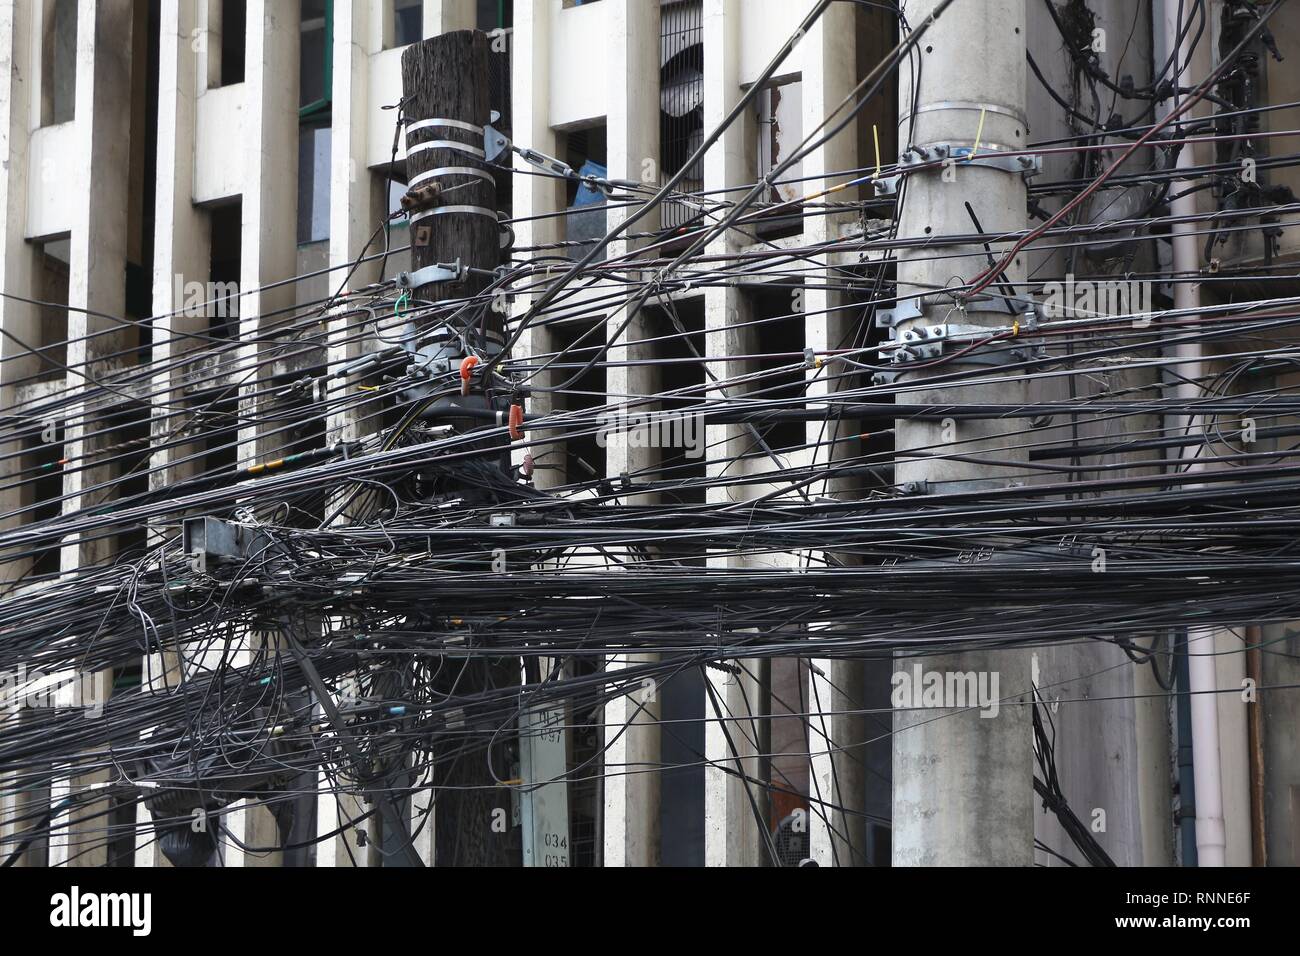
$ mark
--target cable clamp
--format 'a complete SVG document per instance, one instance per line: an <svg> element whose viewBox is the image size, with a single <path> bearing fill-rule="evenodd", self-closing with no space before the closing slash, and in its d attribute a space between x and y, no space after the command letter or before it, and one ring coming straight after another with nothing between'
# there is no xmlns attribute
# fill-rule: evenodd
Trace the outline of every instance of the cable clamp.
<svg viewBox="0 0 1300 956"><path fill-rule="evenodd" d="M474 366L478 364L480 360L478 356L471 355L465 358L461 363L459 371L459 375L461 382L461 395L465 396L469 395L471 378Z"/></svg>
<svg viewBox="0 0 1300 956"><path fill-rule="evenodd" d="M517 403L511 405L509 411L509 417L508 421L510 438L515 441L523 440L524 434L523 426L524 422L524 411L522 405Z"/></svg>

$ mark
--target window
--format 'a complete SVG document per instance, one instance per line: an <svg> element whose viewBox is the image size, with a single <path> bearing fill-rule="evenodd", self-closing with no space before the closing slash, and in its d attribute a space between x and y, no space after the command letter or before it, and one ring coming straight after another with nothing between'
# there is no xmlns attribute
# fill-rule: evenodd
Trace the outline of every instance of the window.
<svg viewBox="0 0 1300 956"><path fill-rule="evenodd" d="M761 179L783 163L802 141L802 83L797 80L767 87L757 96L757 161L756 178ZM802 160L787 168L771 187L766 200L771 203L784 203L801 197L805 191L799 179L802 174ZM802 228L800 215L796 212L778 216L763 224L759 231L763 235L796 233Z"/></svg>
<svg viewBox="0 0 1300 956"><path fill-rule="evenodd" d="M570 180L566 183L568 213L565 217L565 240L584 244L567 250L571 258L580 258L588 252L591 245L605 236L606 228L605 194L586 185ZM607 177L606 129L603 125L582 130L574 130L567 135L565 162L581 176Z"/></svg>
<svg viewBox="0 0 1300 956"><path fill-rule="evenodd" d="M330 215L331 128L327 120L314 119L300 124L297 220L297 242L301 244L323 241L329 239Z"/></svg>
<svg viewBox="0 0 1300 956"><path fill-rule="evenodd" d="M245 51L247 16L247 0L210 0L209 9L207 54L208 58L208 88L216 88L245 82Z"/></svg>
<svg viewBox="0 0 1300 956"><path fill-rule="evenodd" d="M300 51L300 110L297 219L297 241L301 244L323 241L329 238L330 200L333 14L333 0L301 0Z"/></svg>
<svg viewBox="0 0 1300 956"><path fill-rule="evenodd" d="M40 308L38 329L32 345L39 357L34 369L35 375L41 378L62 378L65 374L63 367L67 357L68 316L66 310L69 292L70 240L63 238L38 244L38 300L52 304Z"/></svg>
<svg viewBox="0 0 1300 956"><path fill-rule="evenodd" d="M661 7L660 148L664 180L679 172L703 142L703 81L704 53L702 29L702 6L699 0L689 0ZM678 200L668 200L661 209L662 224L666 229L683 225L696 213L693 207ZM697 162L678 185L679 192L697 192L703 189L703 167Z"/></svg>
<svg viewBox="0 0 1300 956"><path fill-rule="evenodd" d="M476 25L477 29L487 32L500 28L508 29L512 26L513 8L513 0L476 0Z"/></svg>
<svg viewBox="0 0 1300 956"><path fill-rule="evenodd" d="M241 274L241 235L242 201L236 200L211 209L210 215L210 251L209 272L210 284L203 294L204 309L208 317L208 333L218 337L234 338L238 333L240 300L237 293Z"/></svg>
<svg viewBox="0 0 1300 956"><path fill-rule="evenodd" d="M760 288L748 293L752 304L754 340L762 357L753 362L753 371L765 374L747 388L746 396L767 401L800 401L804 396L807 384L803 370L790 357L801 353L805 344L805 322L800 303L802 282ZM801 421L777 421L769 424L757 423L754 430L761 442L752 437L746 440L744 454L767 459L770 453L803 448L807 444L805 423ZM802 406L792 404L786 407L793 409Z"/></svg>
<svg viewBox="0 0 1300 956"><path fill-rule="evenodd" d="M332 97L332 6L332 0L301 0L300 43L300 115L312 115L329 109Z"/></svg>
<svg viewBox="0 0 1300 956"><path fill-rule="evenodd" d="M53 125L71 121L74 117L76 82L77 0L44 0L42 32L41 67L41 126Z"/></svg>
<svg viewBox="0 0 1300 956"><path fill-rule="evenodd" d="M62 462L65 454L63 425L58 422L52 421L47 423L38 423L23 440L22 477L27 480L21 487L23 508L27 509L24 520L30 524L54 519L61 513L64 475ZM60 550L57 544L34 552L29 573L30 578L58 575L60 566Z"/></svg>
<svg viewBox="0 0 1300 956"><path fill-rule="evenodd" d="M386 31L385 41L383 45L385 49L401 47L419 41L423 34L423 0L390 0L392 13L391 35Z"/></svg>

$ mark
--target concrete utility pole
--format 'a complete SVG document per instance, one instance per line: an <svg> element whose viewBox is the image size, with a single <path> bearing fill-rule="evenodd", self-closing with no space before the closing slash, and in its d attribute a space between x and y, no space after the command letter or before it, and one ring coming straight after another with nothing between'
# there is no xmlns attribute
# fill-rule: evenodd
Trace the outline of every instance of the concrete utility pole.
<svg viewBox="0 0 1300 956"><path fill-rule="evenodd" d="M443 363L456 372L466 357L461 341L469 341L480 358L496 356L502 348L503 311L488 305L444 325L453 310L441 309L422 319L418 310L421 301L464 300L484 292L501 257L494 174L484 161L485 129L491 122L489 95L489 40L483 32L465 30L442 34L410 46L401 57L407 160L408 190L403 204L410 214L413 322L406 332L417 362ZM520 864L518 833L512 822L511 788L499 786L483 756L483 744L492 739L513 741L513 734L497 733L499 717L478 719L468 710L462 727L449 727L436 745L435 865L511 866ZM519 659L467 655L463 667L447 663L438 689L501 688L519 684ZM457 408L492 408L476 375L466 395L438 399L427 411L441 424L482 424L456 415ZM509 778L515 756L505 744L496 744L490 762L501 779ZM421 270L459 263L460 275L422 276Z"/></svg>
<svg viewBox="0 0 1300 956"><path fill-rule="evenodd" d="M977 232L968 203L989 238L1026 227L1026 186L1013 158L998 154L1023 149L1029 137L1026 116L1026 0L987 0L952 5L933 25L918 47L919 70L900 68L899 109L903 161L936 163L979 143L976 161L948 162L905 176L901 190L900 238L915 239ZM895 865L1031 865L1033 861L1032 735L1029 709L1007 700L994 717L981 717L978 710L898 709L894 716L892 856ZM918 421L898 419L896 481L924 483L919 490L930 494L1007 487L1016 468L924 456L945 454L1019 461L1026 453L1007 448L1021 440L1007 435L1024 421ZM898 252L896 334L942 325L1009 327L1015 316L998 296L1000 281L962 310L941 289L970 282L989 266L983 244L932 249L916 245ZM922 658L925 672L998 674L999 697L1025 699L1029 689L1029 651L975 651ZM906 394L901 400L946 406L967 403L1024 403L1025 386L1001 383L938 389ZM912 0L906 11L912 26L922 23L941 0ZM1006 284L1024 280L1022 256L1004 274ZM914 383L932 373L917 371L901 378ZM910 669L916 660L899 657L895 666ZM994 246L993 255L1000 258L1008 246ZM970 367L945 364L938 372ZM990 375L997 375L997 366L981 366Z"/></svg>

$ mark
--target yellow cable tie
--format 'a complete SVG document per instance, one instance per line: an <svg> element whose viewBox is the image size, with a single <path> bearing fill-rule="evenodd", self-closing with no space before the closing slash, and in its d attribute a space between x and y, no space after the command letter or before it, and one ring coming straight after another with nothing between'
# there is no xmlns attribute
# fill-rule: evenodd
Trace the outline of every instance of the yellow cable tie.
<svg viewBox="0 0 1300 956"><path fill-rule="evenodd" d="M1013 337L1017 337L1019 333L1020 323L1018 319L1013 321L1012 329L1012 333Z"/></svg>

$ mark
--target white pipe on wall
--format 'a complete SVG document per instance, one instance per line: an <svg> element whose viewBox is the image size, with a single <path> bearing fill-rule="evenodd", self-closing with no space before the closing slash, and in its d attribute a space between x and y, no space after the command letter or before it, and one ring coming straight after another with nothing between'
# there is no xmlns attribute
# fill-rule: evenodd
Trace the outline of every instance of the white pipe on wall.
<svg viewBox="0 0 1300 956"><path fill-rule="evenodd" d="M1198 861L1199 866L1225 866L1226 836L1222 791L1214 630L1210 628L1188 629L1189 680ZM1165 51L1179 48L1173 78L1176 87L1194 85L1189 66L1191 29L1179 44L1178 12L1181 5L1185 16L1195 16L1194 5L1167 0L1159 0L1152 9L1158 22L1153 25L1153 34L1164 36ZM1174 367L1182 378L1174 387L1176 397L1188 402L1202 398L1198 380L1206 373L1201 343L1185 343L1175 347L1175 356L1181 361ZM1200 268L1198 242L1191 222L1176 222L1171 226L1174 271L1181 275L1194 275ZM1200 308L1200 284L1177 281L1174 285L1174 308L1191 316ZM1195 194L1172 199L1169 210L1174 220L1197 213ZM1177 168L1194 166L1192 145L1181 149L1177 162ZM1186 463L1187 470L1197 470L1204 464L1199 459ZM1196 418L1190 415L1184 425L1189 431L1198 426ZM1171 194L1185 188L1177 179L1171 187ZM1168 106L1172 110L1180 104L1177 93ZM1162 64L1168 52L1155 59Z"/></svg>

